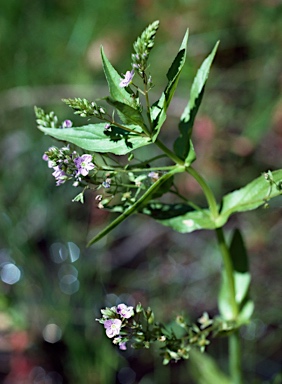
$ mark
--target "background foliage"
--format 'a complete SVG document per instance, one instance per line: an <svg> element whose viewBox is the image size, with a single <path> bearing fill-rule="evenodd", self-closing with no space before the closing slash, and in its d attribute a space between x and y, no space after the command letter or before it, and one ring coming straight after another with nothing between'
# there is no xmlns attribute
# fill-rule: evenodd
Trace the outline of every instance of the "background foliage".
<svg viewBox="0 0 282 384"><path fill-rule="evenodd" d="M129 303L142 302L145 306L149 304L163 321L171 321L180 311L195 321L205 310L214 315L216 311L215 293L219 284L219 260L212 233L204 231L182 236L141 216L130 218L105 239L89 249L84 248L88 238L108 221L109 213L97 209L89 193L84 205L70 202L76 192L67 185L57 188L41 157L43 153L54 141L36 130L33 105L38 105L81 123L60 100L69 97L96 98L108 94L99 52L101 43L110 60L122 74L129 68L133 41L150 22L159 18L160 26L151 60L151 72L154 80L156 100L165 82L165 74L187 27L189 26L188 63L182 73L176 100L171 105L164 140L172 142L177 121L186 103L189 87L197 69L217 40L221 41L207 86L205 97L195 127L194 139L199 155L195 165L203 170L219 198L225 193L242 186L268 169L281 168L282 131L281 96L282 3L274 0L224 2L220 1L167 0L77 1L0 0L0 38L1 54L0 69L1 131L0 246L1 289L0 294L0 375L3 383L35 382L41 380L53 383L186 383L199 374L197 356L187 363L164 368L154 353L130 351L120 353L114 349L94 320L105 305L114 305L118 299ZM244 362L247 382L254 383L269 379L279 371L281 358L281 245L281 197L272 202L270 208L232 217L228 225L230 230L239 225L245 234L250 254L253 277L252 294L257 306L252 323L242 331L244 339ZM224 339L211 344L209 350L225 368ZM189 195L198 196L197 186L188 178L182 181L182 191ZM211 371L207 361L204 367Z"/></svg>

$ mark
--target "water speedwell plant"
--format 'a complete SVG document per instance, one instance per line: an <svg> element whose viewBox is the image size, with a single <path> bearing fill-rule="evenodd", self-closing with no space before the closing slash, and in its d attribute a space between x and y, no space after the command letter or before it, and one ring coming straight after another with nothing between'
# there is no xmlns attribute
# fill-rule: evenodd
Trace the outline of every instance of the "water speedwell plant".
<svg viewBox="0 0 282 384"><path fill-rule="evenodd" d="M148 348L153 343L159 344L164 364L188 358L192 347L204 351L211 338L221 334L229 336L230 372L232 383L242 384L239 337L238 329L250 320L254 306L249 294L251 277L248 268L247 252L240 229L235 229L230 244L226 241L223 228L232 214L267 206L269 200L281 194L282 188L282 170L267 171L244 187L227 194L218 203L211 189L202 176L192 165L196 158L192 137L193 126L203 95L210 68L218 47L217 43L198 71L192 84L189 100L180 118L173 147L169 148L160 140L160 133L166 120L168 108L175 92L186 59L188 36L188 30L167 73L167 84L159 99L151 104L149 94L154 84L149 69L148 60L160 22L156 21L147 27L133 45L132 65L123 75L119 74L109 61L102 47L101 56L110 94L97 102L79 98L62 100L78 115L89 120L86 125L74 127L70 118L60 123L54 112L46 113L40 108L35 108L38 127L42 132L65 143L62 148L51 147L44 153L43 158L52 170L58 186L71 180L75 188L82 188L74 200L83 202L84 190L89 189L94 191L98 207L120 214L109 225L88 242L88 247L99 240L132 214L142 213L162 224L182 233L189 233L199 229L214 230L223 262L221 287L218 298L219 315L212 319L205 313L193 324L189 324L182 315L177 317L176 322L182 331L177 335L172 330L156 320L152 310L139 304L134 308L122 303L116 307L101 309L102 317L97 320L104 326L106 335L124 351L129 343L134 348ZM186 173L196 180L206 197L207 207L200 207L180 194L174 176L181 173ZM135 151L144 146L157 146L161 154L139 161L135 155ZM180 200L167 204L160 198L172 192Z"/></svg>

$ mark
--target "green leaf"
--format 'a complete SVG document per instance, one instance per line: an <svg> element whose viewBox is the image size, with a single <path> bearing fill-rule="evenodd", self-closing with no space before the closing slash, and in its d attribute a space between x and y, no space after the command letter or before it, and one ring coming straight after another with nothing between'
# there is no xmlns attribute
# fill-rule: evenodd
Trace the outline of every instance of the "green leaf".
<svg viewBox="0 0 282 384"><path fill-rule="evenodd" d="M222 274L221 287L220 287L218 299L218 305L221 316L226 320L233 320L234 316L230 302L229 292L227 279L225 271L223 269ZM237 326L248 323L253 313L254 307L254 303L247 295L245 299L240 303L239 313L237 319ZM234 272L235 288L237 295L243 293L249 289L250 278L247 276L242 278L244 285L240 292L238 289L240 282L240 278L241 276Z"/></svg>
<svg viewBox="0 0 282 384"><path fill-rule="evenodd" d="M233 267L233 278L234 278L236 301L239 306L239 317L241 322L247 322L250 318L254 306L251 300L249 300L249 292L251 277L249 270L247 251L240 231L237 228L234 232L229 249L231 259ZM230 303L229 291L227 277L224 269L222 272L222 281L218 301L219 308L221 315L227 320L234 318L232 307Z"/></svg>
<svg viewBox="0 0 282 384"><path fill-rule="evenodd" d="M173 179L171 176L166 182L162 183L161 187L158 188L156 192L152 195L152 199L156 199L161 197L169 191L173 185Z"/></svg>
<svg viewBox="0 0 282 384"><path fill-rule="evenodd" d="M235 285L236 297L236 303L241 304L246 297L248 293L251 279L251 276L249 272L249 267L247 251L241 234L238 228L234 232L230 246L230 254L234 270Z"/></svg>
<svg viewBox="0 0 282 384"><path fill-rule="evenodd" d="M244 187L240 189L230 193L224 196L222 202L222 208L219 216L216 221L218 228L222 226L228 221L229 216L237 212L242 212L246 211L253 210L265 204L269 200L281 194L281 190L279 190L275 184L271 184L265 179L264 174L248 184ZM273 181L278 185L282 180L282 168L281 170L272 171Z"/></svg>
<svg viewBox="0 0 282 384"><path fill-rule="evenodd" d="M188 36L188 29L181 44L179 51L172 64L168 71L167 76L168 82L166 87L160 98L157 102L152 105L151 110L151 117L153 125L153 140L155 141L166 118L166 112L176 89L182 68L183 68L186 59Z"/></svg>
<svg viewBox="0 0 282 384"><path fill-rule="evenodd" d="M142 196L139 200L138 200L131 206L127 209L104 229L90 240L87 246L88 247L98 241L106 235L127 218L135 212L142 208L142 206L147 204L156 191L168 180L176 173L183 172L183 167L175 167L170 171L160 177Z"/></svg>
<svg viewBox="0 0 282 384"><path fill-rule="evenodd" d="M202 100L205 85L208 78L210 68L216 52L219 42L217 42L210 55L205 59L197 73L191 88L189 101L181 117L179 125L180 136L176 140L174 144L174 149L176 154L184 161L189 164L195 159L195 155L193 147L190 139L195 118Z"/></svg>
<svg viewBox="0 0 282 384"><path fill-rule="evenodd" d="M165 226L168 226L177 231L181 233L188 233L192 232L196 230L205 229L215 229L216 225L212 219L209 209L202 209L198 210L188 211L187 213L181 214L176 216L157 220L160 223ZM161 212L152 211L154 215L162 213L164 215L164 210ZM176 214L181 212L180 209L177 213L177 208L175 211ZM188 205L187 210L191 209ZM170 215L169 211L167 214Z"/></svg>
<svg viewBox="0 0 282 384"><path fill-rule="evenodd" d="M142 209L141 213L142 213L151 217L155 219L156 220L165 220L173 218L178 216L183 215L192 210L192 208L186 204L166 204L161 202L155 201L151 201L144 207Z"/></svg>
<svg viewBox="0 0 282 384"><path fill-rule="evenodd" d="M160 203L150 203L148 206L144 207L142 213L151 216L163 225L168 226L177 231L183 233L188 233L202 229L215 229L223 226L227 221L230 215L236 212L251 210L265 204L265 198L270 199L279 195L281 193L274 184L269 192L269 184L263 175L243 188L233 192L224 197L221 212L217 218L213 217L208 209L191 210L190 205L180 204L172 205ZM272 172L274 181L278 184L282 179L282 170Z"/></svg>
<svg viewBox="0 0 282 384"><path fill-rule="evenodd" d="M240 311L239 315L238 316L238 324L241 325L245 324L249 322L252 316L254 309L254 302L251 300L246 300Z"/></svg>
<svg viewBox="0 0 282 384"><path fill-rule="evenodd" d="M111 94L112 98L119 102L123 103L133 108L133 109L137 109L138 105L129 92L127 92L125 88L120 87L119 85L121 78L120 74L118 73L109 61L106 56L104 52L103 47L101 47L101 54L103 65L104 72L107 80L110 93Z"/></svg>
<svg viewBox="0 0 282 384"><path fill-rule="evenodd" d="M227 276L225 269L223 269L221 273L221 283L218 296L218 305L219 311L222 317L226 320L233 320L234 318L233 309L231 304L232 300L231 301L229 286Z"/></svg>
<svg viewBox="0 0 282 384"><path fill-rule="evenodd" d="M232 238L230 245L230 254L234 270L241 274L248 273L249 269L249 265L246 247L245 246L243 238L239 229L235 229Z"/></svg>
<svg viewBox="0 0 282 384"><path fill-rule="evenodd" d="M106 99L107 103L111 105L117 109L120 117L123 122L123 123L128 124L139 125L137 126L144 127L145 125L144 120L142 114L137 110L128 105L121 102L115 100L109 97L104 98Z"/></svg>
<svg viewBox="0 0 282 384"><path fill-rule="evenodd" d="M150 139L140 135L140 127L136 126L124 126L130 129L136 131L136 134L130 133L117 127L112 127L110 132L105 132L105 124L91 124L79 127L74 127L65 129L55 128L48 128L41 126L37 127L46 134L56 139L68 142L74 144L83 149L88 151L102 153L112 153L118 155L123 155L137 148L150 144Z"/></svg>

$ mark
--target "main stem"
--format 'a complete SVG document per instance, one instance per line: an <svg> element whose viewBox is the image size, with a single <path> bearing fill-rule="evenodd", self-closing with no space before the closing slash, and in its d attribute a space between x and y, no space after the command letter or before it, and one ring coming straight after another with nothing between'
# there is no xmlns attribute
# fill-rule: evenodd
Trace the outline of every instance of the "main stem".
<svg viewBox="0 0 282 384"><path fill-rule="evenodd" d="M234 271L232 262L230 252L225 239L223 229L218 227L216 230L218 244L222 257L227 280L228 294L232 312L232 316L235 321L239 313L239 309L236 300L236 294L234 276ZM232 378L232 384L242 384L241 354L239 331L237 330L229 336L229 366L230 374Z"/></svg>
<svg viewBox="0 0 282 384"><path fill-rule="evenodd" d="M222 228L217 228L216 231L218 244L222 257L227 280L228 294L229 299L232 311L232 318L236 320L239 310L236 300L236 293L234 277L234 270L229 248L226 242ZM241 354L240 341L238 330L229 336L229 368L232 379L232 384L242 384ZM187 170L195 179L201 187L205 195L208 202L211 214L215 220L218 215L218 208L212 191L208 185L198 172L190 166Z"/></svg>
<svg viewBox="0 0 282 384"><path fill-rule="evenodd" d="M217 228L216 231L218 244L222 257L227 281L228 293L232 314L232 319L236 320L239 313L239 308L236 299L236 294L234 276L234 270L229 248L226 242L222 228ZM158 138L155 143L159 146L159 148L179 166L184 168L198 183L201 187L204 193L208 203L212 218L216 220L219 214L217 204L213 193L209 186L198 172L190 166L186 167L183 161L163 144ZM232 384L242 384L241 356L240 341L238 330L229 336L229 367L232 380Z"/></svg>
<svg viewBox="0 0 282 384"><path fill-rule="evenodd" d="M232 317L235 321L238 316L239 310L236 300L236 293L234 277L234 270L229 248L226 242L222 228L217 228L216 231L218 244L222 257L227 280L228 294L232 310ZM229 369L232 380L232 384L242 384L241 354L240 341L238 330L229 336ZM216 219L218 216L218 210L216 201L213 192L199 173L193 168L190 165L186 170L190 175L194 177L201 187L205 195L213 218Z"/></svg>
<svg viewBox="0 0 282 384"><path fill-rule="evenodd" d="M226 243L223 230L222 228L217 228L216 231L218 244L222 257L227 280L228 292L229 299L232 311L232 317L235 321L238 315L238 306L236 301L235 280L234 282L233 266L230 254L228 245Z"/></svg>
<svg viewBox="0 0 282 384"><path fill-rule="evenodd" d="M236 331L229 336L229 367L230 373L232 380L232 384L242 384L243 382L242 376L241 357L241 346L239 332L237 329Z"/></svg>

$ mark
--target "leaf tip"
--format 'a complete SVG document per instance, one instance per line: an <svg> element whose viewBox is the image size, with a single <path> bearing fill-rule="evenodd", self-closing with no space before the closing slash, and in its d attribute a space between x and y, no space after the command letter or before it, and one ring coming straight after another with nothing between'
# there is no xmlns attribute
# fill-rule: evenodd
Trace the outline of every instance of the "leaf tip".
<svg viewBox="0 0 282 384"><path fill-rule="evenodd" d="M105 54L104 49L102 43L100 46L100 52L102 60L104 60L105 56Z"/></svg>
<svg viewBox="0 0 282 384"><path fill-rule="evenodd" d="M188 41L189 33L189 28L187 28L182 42L180 49L186 49Z"/></svg>
<svg viewBox="0 0 282 384"><path fill-rule="evenodd" d="M216 52L220 43L220 40L218 40L215 45L213 51L214 52Z"/></svg>

